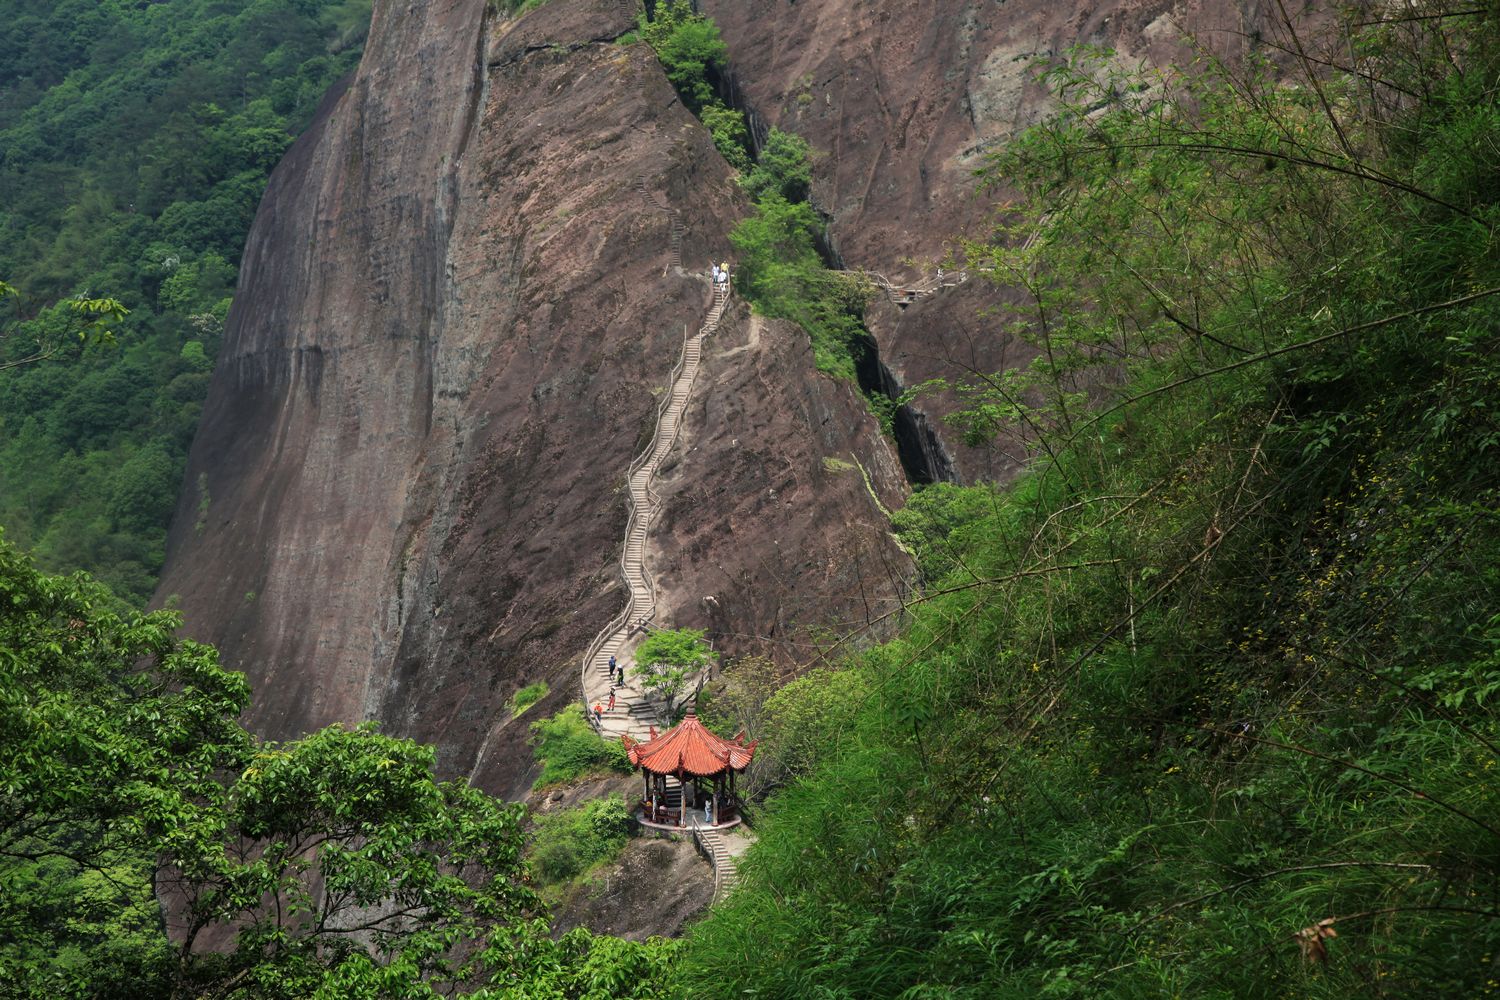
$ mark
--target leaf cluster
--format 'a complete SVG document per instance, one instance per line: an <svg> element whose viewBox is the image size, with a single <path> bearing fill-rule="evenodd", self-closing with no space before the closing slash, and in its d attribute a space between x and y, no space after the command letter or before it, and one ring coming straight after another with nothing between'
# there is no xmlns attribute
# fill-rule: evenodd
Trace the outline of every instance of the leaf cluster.
<svg viewBox="0 0 1500 1000"><path fill-rule="evenodd" d="M107 591L86 578L44 577L8 543L0 545L0 888L0 991L19 996L149 996L209 994L243 997L342 995L334 984L409 990L483 984L490 970L477 958L492 927L524 923L537 908L522 866L522 812L462 783L435 780L433 749L382 735L370 728L332 728L290 743L259 743L237 723L250 694L243 676L220 669L214 649L179 637L175 613L117 614Z"/></svg>
<svg viewBox="0 0 1500 1000"><path fill-rule="evenodd" d="M542 764L542 769L532 786L538 789L553 785L567 783L589 776L612 773L628 774L632 771L622 745L616 742L602 741L575 706L565 709L550 718L537 720L530 724L531 739L536 757Z"/></svg>

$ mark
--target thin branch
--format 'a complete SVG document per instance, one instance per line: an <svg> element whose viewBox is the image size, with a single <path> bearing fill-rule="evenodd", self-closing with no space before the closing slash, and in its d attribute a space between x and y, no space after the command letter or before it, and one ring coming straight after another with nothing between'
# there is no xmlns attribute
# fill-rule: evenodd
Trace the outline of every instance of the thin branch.
<svg viewBox="0 0 1500 1000"><path fill-rule="evenodd" d="M1074 438L1105 417L1123 408L1151 397L1197 381L1355 334L1421 315L1465 304L1500 293L1499 286L1453 299L1349 327L1304 341L1273 349L1223 366L1189 375L1146 391L1099 411L1082 424L1074 433Z"/></svg>
<svg viewBox="0 0 1500 1000"><path fill-rule="evenodd" d="M1150 716L1097 716L1093 718L1112 718L1118 721L1149 722L1156 724L1190 729L1233 739L1243 740L1308 756L1343 768L1361 773L1400 789L1421 800L1429 802L1463 819L1500 839L1500 830L1446 801L1390 776L1350 761L1309 748L1256 736L1236 730L1224 730L1210 725Z"/></svg>
<svg viewBox="0 0 1500 1000"><path fill-rule="evenodd" d="M1350 167L1326 161L1263 148L1238 146L1225 143L1192 140L1184 142L1161 141L1119 144L1086 149L1082 152L1107 153L1122 149L1182 149L1200 152L1217 152L1249 158L1267 158L1350 176L1360 180L1369 181L1401 191L1442 207L1482 224L1481 220L1471 212L1416 187L1386 175L1375 173L1362 166Z"/></svg>
<svg viewBox="0 0 1500 1000"><path fill-rule="evenodd" d="M1489 12L1483 8L1422 15L1415 15L1397 18L1353 22L1353 26L1360 27L1428 21L1467 16L1482 16Z"/></svg>
<svg viewBox="0 0 1500 1000"><path fill-rule="evenodd" d="M1197 904L1221 895L1233 892L1243 887L1283 875L1313 871L1348 868L1388 868L1433 871L1438 870L1435 866L1419 863L1379 862L1373 861L1351 861L1347 862L1333 862L1287 867L1259 874L1190 899L1178 902L1164 908L1126 929L1123 933L1130 934L1178 909Z"/></svg>

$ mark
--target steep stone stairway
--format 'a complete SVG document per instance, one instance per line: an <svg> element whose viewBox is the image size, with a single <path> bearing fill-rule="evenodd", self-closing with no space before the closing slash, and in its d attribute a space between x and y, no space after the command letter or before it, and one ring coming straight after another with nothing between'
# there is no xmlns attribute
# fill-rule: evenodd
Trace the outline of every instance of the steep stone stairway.
<svg viewBox="0 0 1500 1000"><path fill-rule="evenodd" d="M721 832L695 816L692 822L693 834L698 848L708 858L715 874L714 903L724 897L737 884L738 878L736 863L733 856L725 844Z"/></svg>
<svg viewBox="0 0 1500 1000"><path fill-rule="evenodd" d="M680 358L669 380L670 389L659 406L653 440L628 469L629 511L620 565L629 592L626 607L596 638L585 655L582 674L583 703L590 714L596 705L603 709L603 720L595 724L602 738L617 740L622 733L643 741L650 737L650 727L664 724L658 708L640 685L633 654L635 634L646 630L656 611L654 583L646 567L646 544L650 524L658 512L661 500L652 487L653 478L679 436L681 423L701 361L703 341L716 330L729 298L727 285L715 288L713 307L699 332L685 339ZM625 673L626 683L611 682L609 660L613 655ZM616 697L613 710L609 709L610 695Z"/></svg>
<svg viewBox="0 0 1500 1000"><path fill-rule="evenodd" d="M650 443L627 470L628 516L619 567L629 592L625 608L594 638L581 663L584 711L603 740L618 740L622 734L643 742L666 723L660 708L641 686L633 654L638 634L649 630L657 608L654 582L645 562L649 529L660 508L660 499L652 485L657 472L675 444L701 362L704 340L716 331L730 297L728 283L714 286L713 305L698 333L685 337L679 359L668 380L668 390L658 407L655 429ZM693 830L715 873L715 900L737 879L733 858L711 826ZM684 225L680 213L640 175L636 183L641 194L670 217L669 270L680 267ZM667 807L681 809L683 788L675 778L667 777ZM609 665L613 656L621 672L612 677Z"/></svg>

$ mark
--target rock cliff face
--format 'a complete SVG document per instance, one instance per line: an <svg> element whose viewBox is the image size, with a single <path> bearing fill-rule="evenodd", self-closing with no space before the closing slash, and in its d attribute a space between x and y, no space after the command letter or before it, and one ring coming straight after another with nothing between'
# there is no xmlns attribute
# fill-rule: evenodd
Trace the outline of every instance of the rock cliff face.
<svg viewBox="0 0 1500 1000"><path fill-rule="evenodd" d="M629 25L625 5L603 0L555 0L516 22L494 19L483 0L378 1L363 64L275 172L247 246L240 285L171 535L160 597L176 595L192 633L220 645L227 665L247 671L256 689L253 726L272 737L291 737L327 724L378 718L388 730L437 744L444 773L470 773L489 791L516 796L530 781L524 722L509 724L505 702L518 687L544 677L553 687L543 712L577 698L578 655L624 600L616 569L624 522L624 470L651 432L656 396L678 356L684 327L701 323L711 295L706 279L669 266L669 219L640 188L641 180L683 212L683 258L690 272L729 252L724 234L745 209L726 166L673 93L648 48L612 44ZM679 486L692 505L671 511L667 562L678 537L692 539L692 566L725 566L735 585L683 570L664 603L667 618L716 592L716 629L751 637L775 624L759 551L772 543L809 552L863 550L901 571L902 557L876 524L873 500L859 476L828 477L821 459L856 452L891 497L901 490L887 448L844 389L817 375L782 334L751 344L743 316L705 378ZM834 570L778 580L776 599L812 613L846 578ZM739 495L768 488L801 504L791 509ZM734 536L706 530L729 517Z"/></svg>
<svg viewBox="0 0 1500 1000"><path fill-rule="evenodd" d="M830 220L830 242L846 265L881 272L898 281L914 277L917 264L939 260L959 236L983 237L988 199L978 194L974 172L1009 136L1049 114L1054 106L1030 69L1034 61L1082 44L1111 47L1120 66L1166 65L1191 54L1181 40L1186 30L1231 59L1262 38L1276 37L1277 4L1254 0L818 0L701 0L701 9L715 18L730 48L735 96L764 127L775 125L806 137L816 151L813 199ZM972 285L872 322L886 366L901 388L935 378L964 379L970 368L989 373L1030 359L1023 344L987 334L978 312L996 301ZM968 448L941 427L941 417L956 408L951 394L920 401L962 481L1010 478L1024 453L1019 434L992 447ZM1298 0L1285 4L1294 19L1301 19L1309 4Z"/></svg>

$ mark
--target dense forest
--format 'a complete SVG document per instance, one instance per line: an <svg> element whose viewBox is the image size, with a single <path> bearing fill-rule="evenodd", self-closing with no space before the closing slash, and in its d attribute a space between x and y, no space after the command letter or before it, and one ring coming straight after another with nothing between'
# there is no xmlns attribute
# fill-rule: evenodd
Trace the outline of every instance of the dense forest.
<svg viewBox="0 0 1500 1000"><path fill-rule="evenodd" d="M971 271L1026 294L992 323L1037 345L1034 365L974 381L962 423L977 440L1017 422L1031 431L1036 465L1012 489L928 487L896 517L925 574L925 592L900 637L749 704L759 717L775 784L738 891L694 930L686 954L686 995L808 997L1483 997L1500 990L1500 544L1496 337L1500 330L1500 11L1429 4L1350 25L1332 52L1301 41L1248 68L1203 59L1185 74L1122 75L1102 52L1078 51L1047 70L1063 112L992 158L986 177L1021 192L1001 208L994 237L965 249Z"/></svg>
<svg viewBox="0 0 1500 1000"><path fill-rule="evenodd" d="M5 438L0 597L0 991L30 996L419 997L1237 997L1487 996L1500 991L1500 472L1494 388L1500 378L1500 10L1435 2L1349 20L1326 51L1310 37L1251 61L1137 76L1088 49L1039 67L1061 110L987 160L995 229L951 263L1017 294L988 323L1037 346L1035 363L966 383L961 429L974 440L1024 426L1036 461L1011 487L934 485L918 491L892 524L918 561L923 583L889 641L858 648L775 691L763 661L730 664L703 716L760 735L754 847L736 890L677 943L551 933L525 852L524 811L433 775L432 750L360 727L265 744L234 721L252 693L207 647L175 637L176 615L122 610L146 588L218 328L239 246L219 210L246 224L267 168L249 122L268 122L264 149L284 144L357 39L353 7L288 2L243 8L299 18L301 43L221 4L99 5L143 40L131 58L37 5L28 32L55 31L54 49L5 76L4 136L33 136L2 168L24 197L7 206L0 268L25 294L4 350L77 315L54 304L85 290L124 301L115 347L0 372ZM761 311L802 320L830 375L859 333L859 289L820 270L804 144L781 135L754 160L741 126L704 85L725 55L712 25L679 3L643 34L733 163L757 208L736 232L743 291ZM139 67L171 35L176 69L203 61L202 102L154 97ZM259 55L193 46L199 18L239 30ZM538 722L543 744L601 746L574 715ZM541 864L573 871L577 833L543 826ZM109 126L70 147L53 130L94 106ZM155 171L185 134L200 167L166 182ZM40 573L16 542L49 566L93 566L109 585ZM241 934L217 954L174 945L232 924ZM153 140L111 131L130 112ZM151 11L192 9L176 31Z"/></svg>
<svg viewBox="0 0 1500 1000"><path fill-rule="evenodd" d="M69 364L33 364L9 370L0 382L0 520L13 540L54 571L90 570L123 600L138 606L151 595L162 560L166 531L233 291L239 256L267 177L331 84L357 64L370 12L370 0L173 0L163 3L85 0L7 0L0 34L0 277L18 291L0 305L0 364L26 356L69 324L71 296L110 296L128 309L111 348L84 351Z"/></svg>

